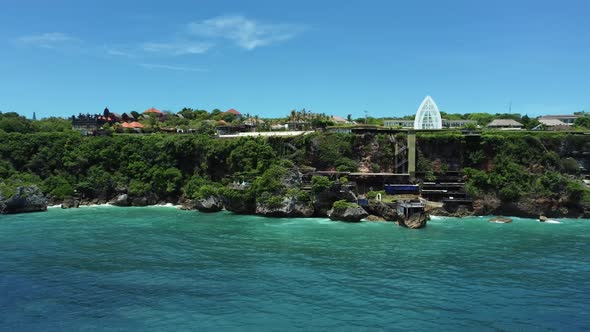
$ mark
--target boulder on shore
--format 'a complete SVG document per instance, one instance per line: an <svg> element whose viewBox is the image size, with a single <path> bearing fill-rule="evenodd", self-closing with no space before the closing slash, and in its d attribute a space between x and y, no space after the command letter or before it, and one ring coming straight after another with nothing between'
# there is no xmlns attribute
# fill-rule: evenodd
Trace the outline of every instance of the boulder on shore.
<svg viewBox="0 0 590 332"><path fill-rule="evenodd" d="M369 215L366 219L366 220L376 222L385 222L386 220L382 217L374 215Z"/></svg>
<svg viewBox="0 0 590 332"><path fill-rule="evenodd" d="M139 196L130 195L128 199L129 201L129 205L132 206L143 206L154 205L158 203L158 197L153 192L149 191Z"/></svg>
<svg viewBox="0 0 590 332"><path fill-rule="evenodd" d="M426 226L427 222L429 219L429 215L425 212L420 212L412 214L409 218L406 219L404 218L400 218L399 223L400 226L406 227L412 229L418 229L423 228Z"/></svg>
<svg viewBox="0 0 590 332"><path fill-rule="evenodd" d="M358 222L365 218L369 215L363 208L358 205L354 203L350 203L346 208L334 208L328 211L328 217L332 220L337 221L354 222Z"/></svg>
<svg viewBox="0 0 590 332"><path fill-rule="evenodd" d="M129 196L126 194L120 194L109 202L111 204L117 206L129 206Z"/></svg>
<svg viewBox="0 0 590 332"><path fill-rule="evenodd" d="M313 216L314 212L313 205L309 202L302 202L293 197L284 197L280 205L274 206L261 202L256 202L256 214L268 217L291 217L295 218L300 217L309 217Z"/></svg>
<svg viewBox="0 0 590 332"><path fill-rule="evenodd" d="M384 203L379 201L375 201L371 200L365 208L364 208L369 214L380 217L387 221L396 221L398 217L396 209Z"/></svg>
<svg viewBox="0 0 590 332"><path fill-rule="evenodd" d="M16 193L6 200L0 193L0 213L8 214L19 213L43 211L47 211L47 200L41 191L37 186L33 185L32 186L16 187Z"/></svg>
<svg viewBox="0 0 590 332"><path fill-rule="evenodd" d="M218 196L210 196L205 198L199 199L194 201L194 207L201 212L211 213L214 212L218 212L222 210L223 208L223 203L222 199Z"/></svg>
<svg viewBox="0 0 590 332"><path fill-rule="evenodd" d="M80 204L80 202L79 200L72 197L66 197L68 198L64 198L63 202L61 204L61 208L63 209L78 208Z"/></svg>
<svg viewBox="0 0 590 332"><path fill-rule="evenodd" d="M131 200L131 205L134 206L146 206L148 205L148 201L147 197L143 196L138 196L140 197L133 197Z"/></svg>
<svg viewBox="0 0 590 332"><path fill-rule="evenodd" d="M180 202L181 207L179 208L182 210L196 210L196 204L195 200L182 198Z"/></svg>

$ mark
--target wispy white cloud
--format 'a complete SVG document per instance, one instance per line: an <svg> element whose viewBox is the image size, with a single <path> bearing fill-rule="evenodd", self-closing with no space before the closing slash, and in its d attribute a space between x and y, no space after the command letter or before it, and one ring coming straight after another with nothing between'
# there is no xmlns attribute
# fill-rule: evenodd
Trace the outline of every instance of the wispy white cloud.
<svg viewBox="0 0 590 332"><path fill-rule="evenodd" d="M222 38L230 40L237 44L238 46L248 50L252 50L258 47L264 46L288 40L305 30L306 26L291 24L273 24L261 23L255 20L238 15L221 16L199 22L190 23L188 27L190 33L196 36L215 38Z"/></svg>
<svg viewBox="0 0 590 332"><path fill-rule="evenodd" d="M114 56L118 56L132 58L136 56L133 53L119 49L115 48L106 48L105 51L107 55Z"/></svg>
<svg viewBox="0 0 590 332"><path fill-rule="evenodd" d="M180 66L171 65L159 64L141 63L140 66L149 69L159 69L176 71L195 72L207 72L207 70L205 69Z"/></svg>
<svg viewBox="0 0 590 332"><path fill-rule="evenodd" d="M69 34L60 32L51 32L22 36L16 39L21 44L34 47L53 49L58 49L70 52L83 52L116 57L136 58L171 56L194 55L204 54L224 40L228 41L246 50L251 50L291 39L308 28L304 25L292 24L276 24L264 23L239 15L225 15L187 24L185 29L175 32L176 38L166 39L159 41L149 41L133 43L126 45L106 45L100 46L91 44Z"/></svg>
<svg viewBox="0 0 590 332"><path fill-rule="evenodd" d="M71 36L64 33L58 32L51 32L35 35L29 35L18 38L18 40L20 43L32 46L46 48L55 48L64 46L68 46L74 43L78 43L81 41L79 39Z"/></svg>
<svg viewBox="0 0 590 332"><path fill-rule="evenodd" d="M202 54L208 51L212 46L212 44L203 42L189 41L175 41L177 42L160 43L150 42L142 44L141 48L147 52L153 53L157 53L169 55L181 55Z"/></svg>

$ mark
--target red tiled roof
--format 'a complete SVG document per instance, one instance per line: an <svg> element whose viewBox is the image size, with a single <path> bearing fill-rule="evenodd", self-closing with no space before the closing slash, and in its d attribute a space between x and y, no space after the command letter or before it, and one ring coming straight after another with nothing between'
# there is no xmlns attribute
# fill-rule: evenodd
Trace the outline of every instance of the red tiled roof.
<svg viewBox="0 0 590 332"><path fill-rule="evenodd" d="M232 108L233 109L230 109L224 113L228 113L236 115L240 115L242 114L238 111Z"/></svg>
<svg viewBox="0 0 590 332"><path fill-rule="evenodd" d="M130 128L134 129L137 128L144 128L144 126L140 123L135 121L130 123L124 122L122 124L122 128Z"/></svg>
<svg viewBox="0 0 590 332"><path fill-rule="evenodd" d="M162 114L162 111L161 111L157 109L152 107L152 108L149 109L143 112L144 114L147 113L151 113Z"/></svg>

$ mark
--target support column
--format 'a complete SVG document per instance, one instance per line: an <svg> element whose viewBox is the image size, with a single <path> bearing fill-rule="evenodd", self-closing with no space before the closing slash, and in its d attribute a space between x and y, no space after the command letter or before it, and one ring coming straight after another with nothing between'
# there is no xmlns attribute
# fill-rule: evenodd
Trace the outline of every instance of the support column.
<svg viewBox="0 0 590 332"><path fill-rule="evenodd" d="M407 135L408 149L408 173L410 174L410 178L412 181L415 179L416 165L416 132L413 130L409 130Z"/></svg>

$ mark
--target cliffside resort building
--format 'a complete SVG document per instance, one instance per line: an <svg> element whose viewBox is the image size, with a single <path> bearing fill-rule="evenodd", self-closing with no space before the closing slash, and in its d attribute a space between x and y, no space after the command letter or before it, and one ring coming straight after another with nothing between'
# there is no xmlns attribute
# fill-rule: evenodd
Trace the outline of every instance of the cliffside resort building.
<svg viewBox="0 0 590 332"><path fill-rule="evenodd" d="M476 125L478 123L472 120L442 119L438 108L431 96L426 96L420 105L413 120L405 118L389 119L384 120L384 127L392 127L420 129L431 129L454 128L461 128L470 124Z"/></svg>
<svg viewBox="0 0 590 332"><path fill-rule="evenodd" d="M442 129L442 122L441 115L435 102L430 96L426 96L420 105L416 114L414 122L414 129Z"/></svg>

